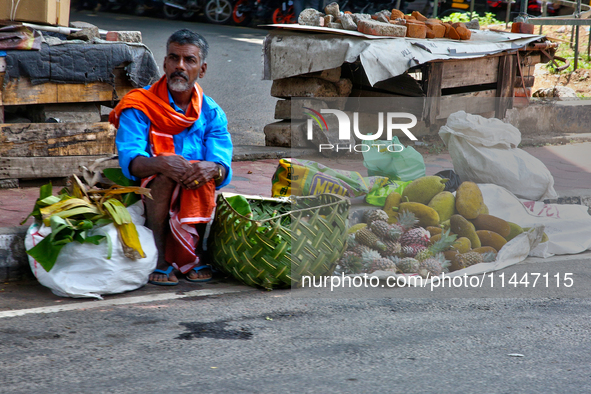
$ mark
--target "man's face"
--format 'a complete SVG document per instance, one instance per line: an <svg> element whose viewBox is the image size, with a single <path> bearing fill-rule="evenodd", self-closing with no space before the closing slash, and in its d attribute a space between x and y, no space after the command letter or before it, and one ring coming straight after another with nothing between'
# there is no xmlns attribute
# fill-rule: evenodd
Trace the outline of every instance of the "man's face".
<svg viewBox="0 0 591 394"><path fill-rule="evenodd" d="M182 45L177 43L171 43L168 49L168 53L165 59L163 68L167 78L167 83L169 90L176 92L184 92L192 89L198 78L202 78L205 74L207 67L206 63L201 64L199 48L191 44Z"/></svg>

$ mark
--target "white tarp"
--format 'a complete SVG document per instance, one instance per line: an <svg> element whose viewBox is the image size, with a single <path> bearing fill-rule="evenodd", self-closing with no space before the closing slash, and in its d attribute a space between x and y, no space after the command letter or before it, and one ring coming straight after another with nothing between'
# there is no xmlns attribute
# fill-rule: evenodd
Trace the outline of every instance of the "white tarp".
<svg viewBox="0 0 591 394"><path fill-rule="evenodd" d="M505 51L516 50L542 38L544 36L472 30L472 40L464 41L445 39L421 39L367 36L361 33L327 28L295 25L269 25L282 28L272 31L264 40L264 79L272 80L339 67L346 62L350 63L360 59L371 85L402 74L410 68L434 60L444 60L466 58L475 58Z"/></svg>

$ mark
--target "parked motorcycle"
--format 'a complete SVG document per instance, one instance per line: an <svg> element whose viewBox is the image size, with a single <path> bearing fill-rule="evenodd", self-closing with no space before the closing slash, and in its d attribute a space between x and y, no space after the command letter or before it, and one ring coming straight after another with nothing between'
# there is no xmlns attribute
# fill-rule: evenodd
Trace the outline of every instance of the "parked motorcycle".
<svg viewBox="0 0 591 394"><path fill-rule="evenodd" d="M266 23L271 22L275 24L288 24L297 22L297 17L294 12L293 0L239 0L234 4L232 15L233 22L237 25L243 26L248 25L254 18L262 23Z"/></svg>
<svg viewBox="0 0 591 394"><path fill-rule="evenodd" d="M359 13L372 14L378 12L382 10L392 10L396 5L397 1L377 0L373 1L353 0L344 0L339 2L340 10L343 11L349 11L353 13Z"/></svg>
<svg viewBox="0 0 591 394"><path fill-rule="evenodd" d="M231 20L233 7L230 0L167 0L164 2L163 11L165 16L170 19L177 19L181 18L186 19L191 19L202 12L203 12L208 22L216 24L225 24Z"/></svg>

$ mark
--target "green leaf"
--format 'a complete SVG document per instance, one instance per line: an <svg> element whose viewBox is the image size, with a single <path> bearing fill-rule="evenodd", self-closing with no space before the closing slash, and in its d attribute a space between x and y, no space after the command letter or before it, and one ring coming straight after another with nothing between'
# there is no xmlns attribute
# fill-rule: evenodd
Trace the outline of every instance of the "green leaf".
<svg viewBox="0 0 591 394"><path fill-rule="evenodd" d="M64 245L63 244L55 245L52 242L49 235L42 240L35 246L26 252L33 258L48 272L52 269L56 262L58 256L60 252Z"/></svg>
<svg viewBox="0 0 591 394"><path fill-rule="evenodd" d="M106 238L108 238L104 235L95 235L93 236L88 236L85 238L85 242L94 244L95 245L99 245L102 240Z"/></svg>
<svg viewBox="0 0 591 394"><path fill-rule="evenodd" d="M40 195L39 199L42 200L48 197L52 196L52 184L51 182L49 183L44 185L40 187Z"/></svg>
<svg viewBox="0 0 591 394"><path fill-rule="evenodd" d="M141 182L137 181L131 180L123 175L121 168L107 168L103 170L104 176L113 182L118 185L125 186L140 186Z"/></svg>

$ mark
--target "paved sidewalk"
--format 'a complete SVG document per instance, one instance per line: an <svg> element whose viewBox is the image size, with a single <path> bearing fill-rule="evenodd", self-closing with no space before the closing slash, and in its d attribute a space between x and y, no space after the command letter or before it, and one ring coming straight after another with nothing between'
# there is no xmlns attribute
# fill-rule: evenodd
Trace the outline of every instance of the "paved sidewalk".
<svg viewBox="0 0 591 394"><path fill-rule="evenodd" d="M523 148L528 152L543 162L554 176L555 183L554 187L560 196L572 196L591 195L591 142L573 144ZM271 178L277 167L278 159L266 159L255 161L241 161L233 163L234 176L232 182L223 190L229 192L252 195L271 196ZM0 228L16 226L25 218L32 209L40 191L37 186L15 189L0 189ZM424 154L427 175L432 175L442 170L454 168L449 153ZM317 157L310 158L333 168L358 171L364 176L368 173L363 167L361 154L358 159L329 159ZM62 187L55 186L53 191L57 193ZM26 224L33 222L31 217Z"/></svg>

